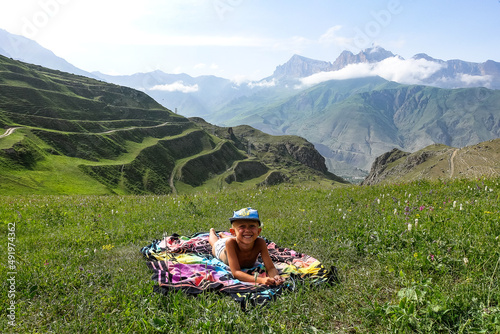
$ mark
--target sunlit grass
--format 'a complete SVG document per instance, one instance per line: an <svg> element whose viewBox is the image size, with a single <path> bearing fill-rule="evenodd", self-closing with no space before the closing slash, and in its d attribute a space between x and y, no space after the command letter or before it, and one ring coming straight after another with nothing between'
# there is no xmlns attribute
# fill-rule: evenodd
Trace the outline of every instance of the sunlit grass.
<svg viewBox="0 0 500 334"><path fill-rule="evenodd" d="M219 192L215 191L177 196L3 196L0 202L0 234L6 242L9 223L16 223L16 332L71 333L79 332L166 333L278 332L287 333L321 332L358 333L410 332L437 333L480 332L495 333L500 330L500 301L499 276L500 240L499 179L485 179L476 181L426 182L386 186L325 188L283 186L248 190ZM232 211L247 206L258 208L263 220L263 235L276 243L316 257L327 266L336 265L342 280L341 284L318 286L300 285L295 292L285 294L264 308L252 309L245 313L228 297L210 293L194 298L178 293L162 296L152 292L153 283L139 249L165 234L177 233L185 235L214 228L222 230L229 228L228 218ZM8 296L3 292L0 303L0 332L8 332L7 315ZM4 263L0 268L4 278L8 270ZM7 291L7 281L2 279L2 290Z"/></svg>

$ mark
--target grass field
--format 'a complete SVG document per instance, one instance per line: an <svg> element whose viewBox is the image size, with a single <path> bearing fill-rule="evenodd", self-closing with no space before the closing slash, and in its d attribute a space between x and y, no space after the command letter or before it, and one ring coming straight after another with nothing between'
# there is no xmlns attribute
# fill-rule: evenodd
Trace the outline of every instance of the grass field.
<svg viewBox="0 0 500 334"><path fill-rule="evenodd" d="M0 332L33 333L303 333L500 333L500 244L499 179L482 179L473 181L419 182L386 186L324 188L283 186L233 192L207 192L177 196L0 196L1 277L0 312ZM211 228L227 229L232 211L247 206L258 208L264 222L262 235L279 244L312 255L328 266L337 265L342 280L340 284L316 287L303 284L295 292L285 294L267 306L243 312L230 298L210 293L193 298L178 292L165 296L151 292L154 283L139 250L165 233L189 234Z"/></svg>

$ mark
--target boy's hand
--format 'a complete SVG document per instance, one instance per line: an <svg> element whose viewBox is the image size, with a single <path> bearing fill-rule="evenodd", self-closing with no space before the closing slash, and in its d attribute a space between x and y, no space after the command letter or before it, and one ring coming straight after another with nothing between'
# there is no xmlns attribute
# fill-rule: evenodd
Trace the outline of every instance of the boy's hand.
<svg viewBox="0 0 500 334"><path fill-rule="evenodd" d="M285 278L281 277L280 275L276 275L274 278L276 286L277 285L279 285L285 282Z"/></svg>
<svg viewBox="0 0 500 334"><path fill-rule="evenodd" d="M273 277L265 277L264 280L263 284L268 285L278 285L282 284L285 280L284 278L279 275L277 275Z"/></svg>

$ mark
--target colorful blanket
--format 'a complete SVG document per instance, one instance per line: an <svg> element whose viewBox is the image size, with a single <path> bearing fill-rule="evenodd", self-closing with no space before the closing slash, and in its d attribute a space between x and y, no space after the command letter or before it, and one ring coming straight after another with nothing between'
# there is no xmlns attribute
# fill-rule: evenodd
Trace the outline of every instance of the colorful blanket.
<svg viewBox="0 0 500 334"><path fill-rule="evenodd" d="M316 259L308 255L299 253L291 249L278 247L275 243L266 240L271 258L280 274L287 279L285 283L278 286L256 285L252 283L239 281L232 276L229 266L212 256L211 247L208 241L208 232L202 232L187 236L182 236L174 234L161 240L155 240L149 245L140 250L147 260L147 264L153 273L152 279L159 284L155 286L155 291L166 294L170 291L182 290L186 293L194 295L207 291L216 291L229 295L236 301L240 303L243 309L250 305L262 305L280 295L283 291L294 290L297 281L307 279L314 284L338 281L335 266L328 270ZM256 273L260 276L266 276L265 268L260 258L253 268L245 269L246 272L252 275Z"/></svg>

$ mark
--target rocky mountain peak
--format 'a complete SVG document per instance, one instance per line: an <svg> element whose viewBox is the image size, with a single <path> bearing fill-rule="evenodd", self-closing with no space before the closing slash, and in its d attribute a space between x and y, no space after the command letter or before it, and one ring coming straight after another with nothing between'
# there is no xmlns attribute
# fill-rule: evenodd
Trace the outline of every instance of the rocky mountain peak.
<svg viewBox="0 0 500 334"><path fill-rule="evenodd" d="M442 61L431 57L428 55L424 53L419 53L415 55L412 58L416 60L423 59L428 61L432 61L436 62L437 61Z"/></svg>
<svg viewBox="0 0 500 334"><path fill-rule="evenodd" d="M387 58L396 56L391 52L386 50L379 46L375 46L361 51L356 55L349 51L343 51L337 58L333 63L333 70L339 70L351 64L364 63L373 63L381 61Z"/></svg>
<svg viewBox="0 0 500 334"><path fill-rule="evenodd" d="M272 76L275 80L292 79L300 78L309 76L315 73L326 71L330 71L332 65L330 62L312 59L295 54L285 64L277 66Z"/></svg>

